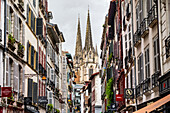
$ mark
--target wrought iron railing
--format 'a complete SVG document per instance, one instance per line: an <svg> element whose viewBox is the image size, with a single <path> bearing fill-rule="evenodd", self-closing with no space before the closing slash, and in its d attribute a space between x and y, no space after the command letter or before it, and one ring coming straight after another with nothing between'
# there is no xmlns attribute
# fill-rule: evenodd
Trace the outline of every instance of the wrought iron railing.
<svg viewBox="0 0 170 113"><path fill-rule="evenodd" d="M135 47L139 46L137 45L141 43L141 34L140 36L141 32L139 28L135 33L134 36L133 40L134 44Z"/></svg>
<svg viewBox="0 0 170 113"><path fill-rule="evenodd" d="M157 21L157 6L156 5L152 5L154 6L149 10L148 15L148 23L150 27L154 27L153 26Z"/></svg>
<svg viewBox="0 0 170 113"><path fill-rule="evenodd" d="M148 23L148 19L146 18L145 17L141 23L141 35L144 36L149 32Z"/></svg>
<svg viewBox="0 0 170 113"><path fill-rule="evenodd" d="M150 78L146 78L148 79L145 79L143 86L143 91L144 93L150 90Z"/></svg>

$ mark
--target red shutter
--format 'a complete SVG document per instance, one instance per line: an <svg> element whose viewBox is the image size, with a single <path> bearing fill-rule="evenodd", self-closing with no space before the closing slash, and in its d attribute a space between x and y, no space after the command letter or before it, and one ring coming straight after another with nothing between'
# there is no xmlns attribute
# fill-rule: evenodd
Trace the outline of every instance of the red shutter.
<svg viewBox="0 0 170 113"><path fill-rule="evenodd" d="M46 71L46 55L44 55L44 68Z"/></svg>
<svg viewBox="0 0 170 113"><path fill-rule="evenodd" d="M39 62L41 65L41 56L40 58L41 54L41 48L39 46Z"/></svg>
<svg viewBox="0 0 170 113"><path fill-rule="evenodd" d="M41 53L41 63L43 67L43 50Z"/></svg>

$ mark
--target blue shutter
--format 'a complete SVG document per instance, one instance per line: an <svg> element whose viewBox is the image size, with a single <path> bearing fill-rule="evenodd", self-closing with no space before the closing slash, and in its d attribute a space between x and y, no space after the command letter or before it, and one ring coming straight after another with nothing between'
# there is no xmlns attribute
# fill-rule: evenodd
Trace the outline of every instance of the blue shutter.
<svg viewBox="0 0 170 113"><path fill-rule="evenodd" d="M32 97L32 88L33 80L29 78L28 79L28 97Z"/></svg>
<svg viewBox="0 0 170 113"><path fill-rule="evenodd" d="M36 21L36 35L41 35L39 36L43 35L43 19L41 18L37 18Z"/></svg>
<svg viewBox="0 0 170 113"><path fill-rule="evenodd" d="M29 5L27 3L27 24L29 21Z"/></svg>
<svg viewBox="0 0 170 113"><path fill-rule="evenodd" d="M37 83L33 83L33 102L36 103L37 103L37 89L38 91L37 87Z"/></svg>
<svg viewBox="0 0 170 113"><path fill-rule="evenodd" d="M31 46L31 66L34 67L34 46Z"/></svg>
<svg viewBox="0 0 170 113"><path fill-rule="evenodd" d="M27 43L27 63L29 63L29 48L30 44L29 46L29 40Z"/></svg>

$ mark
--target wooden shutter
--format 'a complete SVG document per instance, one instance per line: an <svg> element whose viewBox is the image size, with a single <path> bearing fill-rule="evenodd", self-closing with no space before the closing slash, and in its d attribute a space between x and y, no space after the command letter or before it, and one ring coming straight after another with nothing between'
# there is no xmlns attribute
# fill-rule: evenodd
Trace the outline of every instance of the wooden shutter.
<svg viewBox="0 0 170 113"><path fill-rule="evenodd" d="M28 97L32 97L32 92L33 80L29 78L28 79Z"/></svg>
<svg viewBox="0 0 170 113"><path fill-rule="evenodd" d="M13 30L13 35L16 40L17 35L16 32L17 32L16 29L17 20L17 17L14 11L14 21L13 25L14 23L13 27L14 25Z"/></svg>
<svg viewBox="0 0 170 113"><path fill-rule="evenodd" d="M51 79L53 82L54 78L54 71L55 70L51 69Z"/></svg>
<svg viewBox="0 0 170 113"><path fill-rule="evenodd" d="M23 22L22 27L22 44L25 45L25 24Z"/></svg>
<svg viewBox="0 0 170 113"><path fill-rule="evenodd" d="M41 51L41 64L43 68L43 51Z"/></svg>
<svg viewBox="0 0 170 113"><path fill-rule="evenodd" d="M7 5L6 8L7 6L6 11L6 31L9 32L9 22L10 20L9 19L10 11L8 3Z"/></svg>
<svg viewBox="0 0 170 113"><path fill-rule="evenodd" d="M31 28L33 32L34 30L34 15L32 10L31 12Z"/></svg>
<svg viewBox="0 0 170 113"><path fill-rule="evenodd" d="M33 102L36 103L37 103L37 83L34 82L33 85Z"/></svg>
<svg viewBox="0 0 170 113"><path fill-rule="evenodd" d="M27 4L27 22L29 25L29 4Z"/></svg>
<svg viewBox="0 0 170 113"><path fill-rule="evenodd" d="M34 46L31 46L31 66L34 67Z"/></svg>
<svg viewBox="0 0 170 113"><path fill-rule="evenodd" d="M25 89L25 68L23 68L23 72L22 75L23 73L22 82L22 92L24 95Z"/></svg>
<svg viewBox="0 0 170 113"><path fill-rule="evenodd" d="M36 28L36 35L38 35L42 36L43 34L43 19L41 18L37 18L36 21L36 25L37 23Z"/></svg>
<svg viewBox="0 0 170 113"><path fill-rule="evenodd" d="M40 95L40 86L41 84L39 79L39 81L39 97Z"/></svg>
<svg viewBox="0 0 170 113"><path fill-rule="evenodd" d="M6 86L9 86L10 84L9 77L10 79L9 75L10 76L9 63L9 57L6 57Z"/></svg>
<svg viewBox="0 0 170 113"><path fill-rule="evenodd" d="M46 55L44 55L44 68L46 71Z"/></svg>
<svg viewBox="0 0 170 113"><path fill-rule="evenodd" d="M14 87L14 91L18 92L18 88L19 80L18 82L19 78L19 68L18 63L14 62L14 83L13 81Z"/></svg>
<svg viewBox="0 0 170 113"><path fill-rule="evenodd" d="M27 63L29 63L29 48L30 44L29 46L29 40L27 43Z"/></svg>
<svg viewBox="0 0 170 113"><path fill-rule="evenodd" d="M140 60L141 64L141 81L145 80L144 79L144 70L143 57L143 53L141 56L141 62Z"/></svg>

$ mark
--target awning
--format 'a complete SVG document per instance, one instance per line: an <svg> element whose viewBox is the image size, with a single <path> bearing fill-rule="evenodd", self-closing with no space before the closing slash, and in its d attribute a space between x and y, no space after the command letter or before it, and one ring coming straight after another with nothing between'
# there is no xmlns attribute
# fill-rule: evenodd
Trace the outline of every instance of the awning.
<svg viewBox="0 0 170 113"><path fill-rule="evenodd" d="M170 94L161 99L143 108L137 111L133 112L134 113L148 113L156 109L157 108L158 108L163 105L170 101Z"/></svg>

